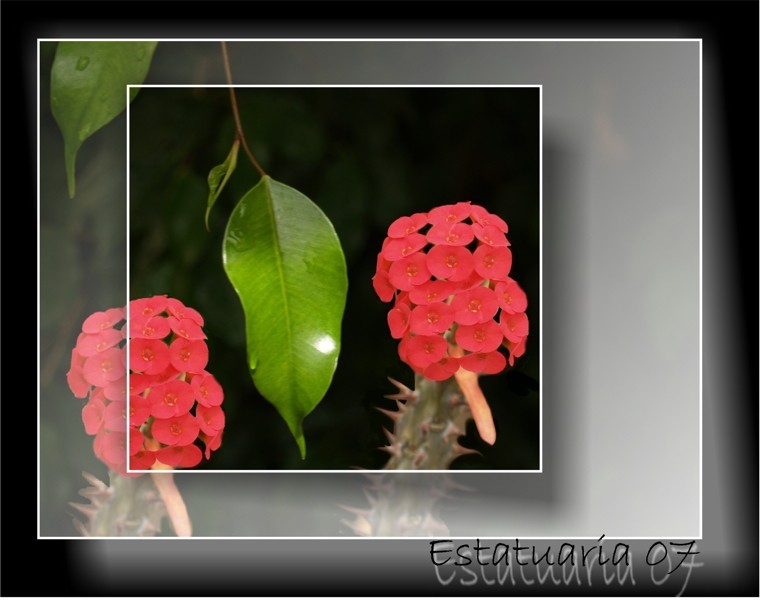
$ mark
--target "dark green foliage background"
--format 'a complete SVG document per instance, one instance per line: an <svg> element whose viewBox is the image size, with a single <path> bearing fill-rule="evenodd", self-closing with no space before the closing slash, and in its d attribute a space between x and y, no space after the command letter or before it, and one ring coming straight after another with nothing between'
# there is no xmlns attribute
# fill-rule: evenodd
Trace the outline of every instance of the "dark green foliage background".
<svg viewBox="0 0 763 600"><path fill-rule="evenodd" d="M255 156L272 177L303 192L319 205L336 226L348 264L349 294L343 326L342 349L334 381L322 403L304 422L309 455L303 462L286 425L253 386L246 365L243 313L221 266L221 241L226 221L237 200L259 180L242 151L238 167L211 213L209 233L204 229L208 171L225 159L233 139L233 122L226 88L144 88L131 106L129 126L130 298L166 293L199 310L205 316L210 356L208 368L224 386L227 421L223 446L204 467L211 469L315 469L382 468L386 455L376 448L386 443L382 430L391 423L373 408L394 406L382 396L394 392L387 375L412 386L413 372L400 362L385 321L389 306L378 300L370 283L387 226L399 216L469 199L508 220L514 258L512 273L528 293L531 330L527 354L502 375L480 378L493 410L499 436L493 448L481 442L471 424L464 446L477 448L483 455L462 457L452 467L463 469L537 469L539 465L539 323L540 309L539 90L535 88L240 88L237 93L245 130ZM80 421L81 402L72 398L64 378L81 321L91 312L125 304L125 219L126 115L122 115L84 144L78 157L77 197L67 199L61 138L46 103L49 81L43 77L41 127L41 477L51 502L63 507L76 493L80 470L105 473L94 457ZM55 45L41 45L41 73L49 72ZM164 55L160 46L150 73L161 72Z"/></svg>

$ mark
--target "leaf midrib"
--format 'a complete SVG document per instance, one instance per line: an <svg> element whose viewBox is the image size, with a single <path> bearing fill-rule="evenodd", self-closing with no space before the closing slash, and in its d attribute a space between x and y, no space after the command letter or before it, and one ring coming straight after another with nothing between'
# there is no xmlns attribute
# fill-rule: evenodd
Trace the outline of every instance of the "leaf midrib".
<svg viewBox="0 0 763 600"><path fill-rule="evenodd" d="M265 183L268 214L270 218L271 228L275 252L276 266L279 276L279 284L284 309L285 321L287 333L289 360L288 364L293 371L294 359L294 348L289 306L285 285L285 273L282 258L280 251L280 241L273 207L271 179L267 176L263 178ZM288 384L292 398L296 398L294 387L294 378L290 376Z"/></svg>

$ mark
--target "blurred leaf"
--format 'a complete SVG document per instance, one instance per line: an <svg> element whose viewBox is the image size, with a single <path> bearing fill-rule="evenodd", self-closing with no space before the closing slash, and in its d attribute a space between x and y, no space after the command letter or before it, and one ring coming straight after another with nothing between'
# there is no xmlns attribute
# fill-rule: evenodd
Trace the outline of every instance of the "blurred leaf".
<svg viewBox="0 0 763 600"><path fill-rule="evenodd" d="M301 423L325 395L333 377L340 348L341 323L345 305L348 284L344 254L332 224L321 210L308 198L295 189L263 176L259 183L242 198L230 217L223 241L223 261L226 272L241 301L246 317L247 351L252 379L260 393L273 404L289 426L304 459L307 451Z"/></svg>
<svg viewBox="0 0 763 600"><path fill-rule="evenodd" d="M59 42L51 73L51 110L62 132L65 143L65 157L69 196L73 198L75 187L75 165L77 152L84 141L122 112L126 106L126 85L143 83L148 71L157 42ZM132 88L130 100L138 94L138 88Z"/></svg>
<svg viewBox="0 0 763 600"><path fill-rule="evenodd" d="M225 161L220 165L214 167L210 172L208 177L209 193L207 208L205 215L205 226L209 232L209 215L213 206L236 167L238 151L240 145L240 141L237 137L234 141L230 151Z"/></svg>

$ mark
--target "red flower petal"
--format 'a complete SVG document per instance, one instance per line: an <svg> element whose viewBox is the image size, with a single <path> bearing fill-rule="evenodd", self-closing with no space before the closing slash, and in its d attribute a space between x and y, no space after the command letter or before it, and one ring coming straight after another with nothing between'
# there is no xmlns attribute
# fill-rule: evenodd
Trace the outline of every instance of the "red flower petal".
<svg viewBox="0 0 763 600"><path fill-rule="evenodd" d="M82 410L82 420L85 427L85 430L88 435L95 435L102 428L104 417L105 405L100 395L93 394Z"/></svg>
<svg viewBox="0 0 763 600"><path fill-rule="evenodd" d="M203 433L200 434L200 438L205 444L205 458L209 460L211 452L216 450L220 447L222 440L223 430L221 429L213 436L209 436Z"/></svg>
<svg viewBox="0 0 763 600"><path fill-rule="evenodd" d="M170 325L165 317L157 315L151 315L147 316L139 315L133 316L131 313L130 320L130 337L133 339L139 338L148 339L162 339L168 336L170 332Z"/></svg>
<svg viewBox="0 0 763 600"><path fill-rule="evenodd" d="M144 449L144 445L145 437L138 427L130 427L129 433L130 455L133 455L140 451ZM121 437L124 439L124 435L122 433Z"/></svg>
<svg viewBox="0 0 763 600"><path fill-rule="evenodd" d="M435 246L429 250L426 256L426 264L430 273L440 279L446 279L452 282L466 280L471 274L474 267L474 263L472 255L466 248L459 246Z"/></svg>
<svg viewBox="0 0 763 600"><path fill-rule="evenodd" d="M419 286L414 287L409 294L410 301L416 304L428 304L434 302L443 301L457 291L457 284L448 281L438 280L430 280Z"/></svg>
<svg viewBox="0 0 763 600"><path fill-rule="evenodd" d="M85 380L83 371L81 367L73 365L67 373L66 375L68 384L75 397L80 398L85 398L90 390L91 388L91 384Z"/></svg>
<svg viewBox="0 0 763 600"><path fill-rule="evenodd" d="M427 239L424 235L417 233L412 233L403 238L395 239L391 239L384 246L382 253L384 259L390 261L396 261L412 254L423 248L427 244Z"/></svg>
<svg viewBox="0 0 763 600"><path fill-rule="evenodd" d="M133 470L150 470L156 461L156 453L148 450L142 450L129 457L129 468Z"/></svg>
<svg viewBox="0 0 763 600"><path fill-rule="evenodd" d="M104 389L104 394L107 399L113 402L120 402L125 403L127 391L126 386L126 376L108 384Z"/></svg>
<svg viewBox="0 0 763 600"><path fill-rule="evenodd" d="M111 402L106 407L104 414L104 425L107 430L121 433L125 433L127 429L126 422L126 413L125 415L126 404L119 402Z"/></svg>
<svg viewBox="0 0 763 600"><path fill-rule="evenodd" d="M408 361L413 366L421 369L425 369L433 363L437 362L444 357L447 349L447 343L442 336L422 335L412 337L407 345L407 353Z"/></svg>
<svg viewBox="0 0 763 600"><path fill-rule="evenodd" d="M384 302L390 302L394 296L395 288L390 283L388 273L383 271L377 271L377 272L372 279L372 283L374 290L379 298Z"/></svg>
<svg viewBox="0 0 763 600"><path fill-rule="evenodd" d="M493 291L485 287L478 287L473 289L462 291L455 295L451 304L454 311L454 318L456 322L462 325L472 325L492 319L498 309L498 301Z"/></svg>
<svg viewBox="0 0 763 600"><path fill-rule="evenodd" d="M518 342L529 334L529 322L526 313L508 313L501 310L500 323L502 331L507 340L511 342Z"/></svg>
<svg viewBox="0 0 763 600"><path fill-rule="evenodd" d="M434 226L427 232L426 240L433 244L442 244L456 246L465 246L472 242L474 238L474 234L472 228L465 223L449 223L445 222Z"/></svg>
<svg viewBox="0 0 763 600"><path fill-rule="evenodd" d="M436 381L443 381L454 375L459 368L460 362L459 358L445 357L430 365L424 370L423 375L429 379Z"/></svg>
<svg viewBox="0 0 763 600"><path fill-rule="evenodd" d="M512 313L524 312L527 308L527 296L516 281L508 277L505 281L498 282L495 287L495 292L500 306L505 312Z"/></svg>
<svg viewBox="0 0 763 600"><path fill-rule="evenodd" d="M133 427L139 427L143 425L151 414L151 405L148 399L139 395L131 395L129 402L130 426Z"/></svg>
<svg viewBox="0 0 763 600"><path fill-rule="evenodd" d="M419 230L427 224L427 215L424 213L417 213L410 216L404 216L397 219L389 226L387 234L391 238L401 238L411 234Z"/></svg>
<svg viewBox="0 0 763 600"><path fill-rule="evenodd" d="M219 406L223 401L223 390L221 386L211 374L205 371L200 374L193 377L191 384L194 391L194 397L202 406Z"/></svg>
<svg viewBox="0 0 763 600"><path fill-rule="evenodd" d="M208 349L206 343L202 340L188 340L181 338L176 338L169 347L170 359L172 366L180 372L193 373L200 373L206 367L208 360Z"/></svg>
<svg viewBox="0 0 763 600"><path fill-rule="evenodd" d="M81 356L88 357L93 356L108 349L117 345L123 338L122 334L114 328L108 328L93 334L80 334L77 340L76 349Z"/></svg>
<svg viewBox="0 0 763 600"><path fill-rule="evenodd" d="M509 365L513 367L515 358L521 357L525 353L526 349L526 343L527 339L526 337L517 342L508 342L509 356Z"/></svg>
<svg viewBox="0 0 763 600"><path fill-rule="evenodd" d="M485 353L493 351L499 348L503 340L503 334L499 325L491 319L485 322L472 325L460 325L456 331L455 338L457 344L463 349L472 352L478 352Z"/></svg>
<svg viewBox="0 0 763 600"><path fill-rule="evenodd" d="M130 368L133 372L151 375L162 373L170 365L170 352L166 344L159 340L143 339L139 338L130 341Z"/></svg>
<svg viewBox="0 0 763 600"><path fill-rule="evenodd" d="M495 225L482 225L478 223L474 223L472 226L476 237L484 244L500 247L510 245L504 233L499 230Z"/></svg>
<svg viewBox="0 0 763 600"><path fill-rule="evenodd" d="M451 306L441 302L436 302L425 305L416 306L410 314L410 326L413 333L419 335L434 335L443 333L449 329L453 322L453 310Z"/></svg>
<svg viewBox="0 0 763 600"><path fill-rule="evenodd" d="M512 254L508 248L500 246L496 247L483 244L478 247L474 252L475 270L479 275L486 279L498 280L506 277L510 270L512 263Z"/></svg>
<svg viewBox="0 0 763 600"><path fill-rule="evenodd" d="M164 419L188 413L194 404L194 391L191 385L187 382L176 379L160 385L158 385L152 388L147 397L149 403L151 408L151 414L156 417Z"/></svg>
<svg viewBox="0 0 763 600"><path fill-rule="evenodd" d="M177 336L190 340L202 340L207 338L202 329L196 322L189 318L179 319L171 316L167 318L168 325Z"/></svg>
<svg viewBox="0 0 763 600"><path fill-rule="evenodd" d="M152 437L163 444L172 446L177 445L187 445L193 442L199 434L199 427L193 415L186 413L179 416L167 419L154 419L151 429Z"/></svg>
<svg viewBox="0 0 763 600"><path fill-rule="evenodd" d="M495 351L487 353L474 353L463 356L460 360L462 368L476 373L491 374L496 374L502 371L506 365L506 358L499 351Z"/></svg>
<svg viewBox="0 0 763 600"><path fill-rule="evenodd" d="M411 313L411 309L406 303L398 302L388 313L387 320L391 335L395 339L400 339L407 333L409 326L409 320Z"/></svg>
<svg viewBox="0 0 763 600"><path fill-rule="evenodd" d="M86 381L92 385L102 387L125 376L125 368L123 356L123 352L117 348L110 348L102 352L87 358L83 367L83 375Z"/></svg>
<svg viewBox="0 0 763 600"><path fill-rule="evenodd" d="M174 467L189 468L197 466L201 461L202 455L201 450L196 446L191 444L189 445L170 447L162 449L156 452L156 460L166 465Z"/></svg>
<svg viewBox="0 0 763 600"><path fill-rule="evenodd" d="M83 322L82 331L86 333L96 333L112 327L125 318L125 310L116 308L94 313Z"/></svg>
<svg viewBox="0 0 763 600"><path fill-rule="evenodd" d="M427 217L429 222L434 225L442 223L456 223L462 221L468 217L470 213L470 202L459 202L459 203L437 207L429 211Z"/></svg>
<svg viewBox="0 0 763 600"><path fill-rule="evenodd" d="M472 205L470 215L473 222L483 226L490 225L497 227L502 233L508 233L508 226L506 222L498 216L489 212L481 206L476 205Z"/></svg>
<svg viewBox="0 0 763 600"><path fill-rule="evenodd" d="M202 431L208 435L213 436L220 430L224 428L225 424L225 414L219 406L207 407L201 405L197 407L196 416L197 421Z"/></svg>
<svg viewBox="0 0 763 600"><path fill-rule="evenodd" d="M204 319L195 309L188 307L178 300L173 298L167 298L167 309L170 314L178 319L189 318L202 328L204 324Z"/></svg>
<svg viewBox="0 0 763 600"><path fill-rule="evenodd" d="M427 267L428 261L424 254L420 252L416 253L396 261L390 266L389 280L392 285L401 290L406 291L411 290L414 286L423 284L430 279L431 274Z"/></svg>
<svg viewBox="0 0 763 600"><path fill-rule="evenodd" d="M136 319L140 317L147 318L152 316L161 314L167 307L167 300L166 296L157 295L150 298L139 299L131 301L129 307L129 312L130 320Z"/></svg>

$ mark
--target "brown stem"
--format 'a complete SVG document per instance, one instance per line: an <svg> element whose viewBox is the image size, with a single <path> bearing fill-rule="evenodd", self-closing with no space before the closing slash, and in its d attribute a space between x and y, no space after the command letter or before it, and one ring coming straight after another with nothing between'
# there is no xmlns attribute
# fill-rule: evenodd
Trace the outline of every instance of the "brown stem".
<svg viewBox="0 0 763 600"><path fill-rule="evenodd" d="M226 79L228 83L231 106L236 128L236 136L240 141L248 158L260 175L265 177L266 173L255 158L248 145L242 126L240 118L236 96L232 81L232 76L229 61L226 42L221 40L221 45L224 65L226 74Z"/></svg>

